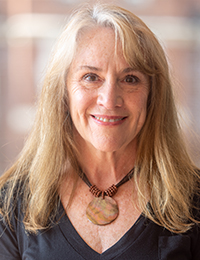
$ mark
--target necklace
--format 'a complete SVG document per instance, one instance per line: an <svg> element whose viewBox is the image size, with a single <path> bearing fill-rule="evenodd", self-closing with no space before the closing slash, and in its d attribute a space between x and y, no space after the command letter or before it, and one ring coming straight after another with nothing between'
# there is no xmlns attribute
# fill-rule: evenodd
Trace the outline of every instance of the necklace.
<svg viewBox="0 0 200 260"><path fill-rule="evenodd" d="M86 215L89 220L94 224L99 225L105 225L109 224L113 221L118 217L119 211L117 203L112 197L115 195L119 187L123 184L130 180L133 176L134 172L134 167L120 182L115 185L116 184L114 184L106 190L105 191L101 191L96 185L92 185L89 181L85 173L81 172L80 176L84 182L88 185L89 189L89 190L95 197L88 205L86 211Z"/></svg>

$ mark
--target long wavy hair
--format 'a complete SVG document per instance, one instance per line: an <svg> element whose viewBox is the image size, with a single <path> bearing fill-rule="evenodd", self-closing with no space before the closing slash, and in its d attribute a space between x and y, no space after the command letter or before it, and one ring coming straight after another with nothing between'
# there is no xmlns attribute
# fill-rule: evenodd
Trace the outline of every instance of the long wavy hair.
<svg viewBox="0 0 200 260"><path fill-rule="evenodd" d="M106 4L97 4L92 7L84 6L74 12L71 16L52 53L44 81L40 97L35 123L31 133L16 163L0 178L1 198L1 205L0 212L10 224L11 205L15 205L19 198L22 202L22 210L24 214L24 224L27 231L34 232L47 227L50 219L55 216L59 202L58 190L64 177L69 176L71 167L77 171L79 170L76 148L73 138L71 118L69 112L66 79L68 71L76 50L78 37L87 29L101 27L109 27L115 31L116 41L121 41L124 57L130 66L148 76L150 80L150 92L148 98L146 121L138 136L138 146L134 177L138 190L138 199L140 208L148 218L174 232L184 232L189 229L195 221L192 214L193 196L198 193L198 186L199 180L197 169L189 157L183 140L173 96L167 60L162 47L150 29L136 16L123 8ZM145 206L148 197L150 207Z"/></svg>

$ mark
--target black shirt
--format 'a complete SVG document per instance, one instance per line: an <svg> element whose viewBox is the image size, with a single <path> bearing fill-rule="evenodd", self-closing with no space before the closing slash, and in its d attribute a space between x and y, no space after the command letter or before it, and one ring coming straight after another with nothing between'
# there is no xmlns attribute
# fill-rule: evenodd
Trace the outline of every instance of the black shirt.
<svg viewBox="0 0 200 260"><path fill-rule="evenodd" d="M48 230L40 231L37 235L29 234L25 231L21 214L18 214L19 208L16 211L15 216L12 217L13 231L0 220L0 260L85 260L109 260L113 259L118 260L187 260L200 260L200 228L196 225L189 231L183 234L174 234L170 232L162 227L157 225L148 219L141 215L136 222L122 238L113 246L101 254L98 253L89 247L79 235L65 213L60 220L60 214L63 214L64 210L61 204L57 217L58 223L49 228Z"/></svg>

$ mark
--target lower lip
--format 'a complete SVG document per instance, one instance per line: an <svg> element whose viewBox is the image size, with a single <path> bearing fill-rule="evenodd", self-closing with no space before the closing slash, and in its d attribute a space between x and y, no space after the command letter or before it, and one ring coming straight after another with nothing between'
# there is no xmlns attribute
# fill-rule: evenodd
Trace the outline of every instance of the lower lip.
<svg viewBox="0 0 200 260"><path fill-rule="evenodd" d="M127 118L120 119L122 120L114 121L115 122L109 121L105 122L98 119L92 116L92 119L97 123L104 126L115 126L123 124L123 123L126 119Z"/></svg>

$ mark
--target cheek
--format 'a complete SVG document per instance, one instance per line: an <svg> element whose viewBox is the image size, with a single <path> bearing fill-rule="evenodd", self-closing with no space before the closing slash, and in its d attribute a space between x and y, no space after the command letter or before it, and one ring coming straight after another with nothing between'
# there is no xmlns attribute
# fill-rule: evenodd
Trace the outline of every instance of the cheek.
<svg viewBox="0 0 200 260"><path fill-rule="evenodd" d="M145 123L147 111L147 99L145 96L144 98L140 100L140 118L141 116L140 120L142 125Z"/></svg>
<svg viewBox="0 0 200 260"><path fill-rule="evenodd" d="M141 127L142 128L145 123L147 114L147 103L148 95L144 96L141 100L140 104L141 108L141 117L140 121Z"/></svg>
<svg viewBox="0 0 200 260"><path fill-rule="evenodd" d="M75 87L71 88L69 95L69 100L70 108L72 119L75 117L85 117L86 114L88 109L92 106L94 98L93 97L92 93L89 93L79 86L73 86Z"/></svg>
<svg viewBox="0 0 200 260"><path fill-rule="evenodd" d="M146 120L147 108L147 95L138 96L138 98L133 100L132 101L132 110L134 121L134 122L137 126L138 130L141 129L144 124Z"/></svg>
<svg viewBox="0 0 200 260"><path fill-rule="evenodd" d="M79 109L79 108L82 104L84 99L84 95L82 91L79 90L81 89L75 86L71 86L73 87L70 87L68 91L69 99L69 103L71 112L73 112L75 110Z"/></svg>
<svg viewBox="0 0 200 260"><path fill-rule="evenodd" d="M146 97L142 99L141 102L141 108L145 113L146 115L147 109L147 97Z"/></svg>
<svg viewBox="0 0 200 260"><path fill-rule="evenodd" d="M139 103L141 110L145 111L146 114L147 106L148 94L148 92L149 94L148 89L145 89L142 93L142 94L139 98Z"/></svg>
<svg viewBox="0 0 200 260"><path fill-rule="evenodd" d="M71 86L68 92L69 94L69 98L71 103L81 102L79 101L81 101L83 97L83 93L80 88L79 86L74 85L72 86Z"/></svg>
<svg viewBox="0 0 200 260"><path fill-rule="evenodd" d="M133 96L133 98L134 99L130 100L130 104L132 105L132 111L133 111L137 112L136 111L140 114L146 114L147 106L147 102L148 94L146 93L141 93L143 94Z"/></svg>

